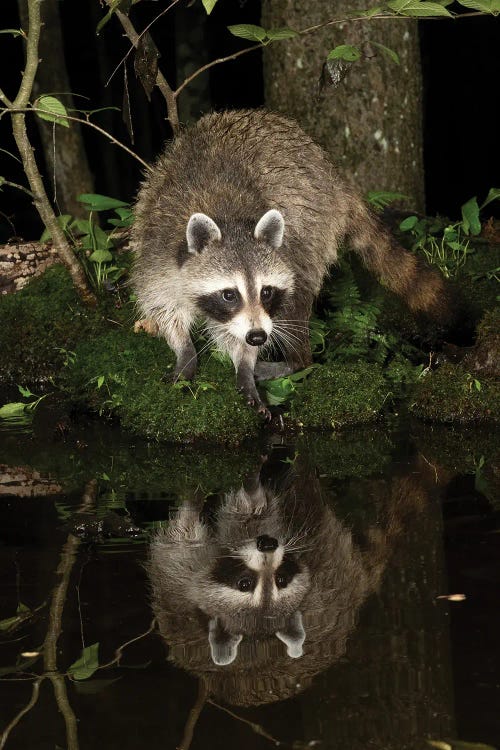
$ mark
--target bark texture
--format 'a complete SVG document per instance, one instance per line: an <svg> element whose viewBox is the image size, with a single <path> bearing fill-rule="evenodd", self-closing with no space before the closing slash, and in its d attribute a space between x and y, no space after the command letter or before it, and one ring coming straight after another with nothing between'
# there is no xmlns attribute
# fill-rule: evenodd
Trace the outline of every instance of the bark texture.
<svg viewBox="0 0 500 750"><path fill-rule="evenodd" d="M422 132L422 82L417 22L412 19L347 21L292 40L270 44L264 51L265 102L268 107L294 116L309 134L328 151L344 176L364 195L371 190L398 191L410 197L410 206L420 211L425 210ZM289 27L300 30L334 18L343 19L355 13L356 8L364 10L371 4L357 0L350 4L320 0L306 4L293 0L262 0L262 25L266 28ZM352 44L362 49L367 57L351 65L346 77L337 87L326 87L319 96L319 81L328 52L339 44ZM398 53L400 60L399 66L387 58L372 42L383 44Z"/></svg>

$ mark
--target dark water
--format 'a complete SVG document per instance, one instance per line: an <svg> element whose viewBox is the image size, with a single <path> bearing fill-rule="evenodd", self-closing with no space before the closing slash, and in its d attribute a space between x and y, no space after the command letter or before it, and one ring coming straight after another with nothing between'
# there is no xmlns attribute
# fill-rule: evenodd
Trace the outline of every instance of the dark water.
<svg viewBox="0 0 500 750"><path fill-rule="evenodd" d="M135 442L115 428L67 424L42 415L34 427L4 426L0 436L0 706L1 748L123 748L335 748L428 748L456 740L500 746L499 548L497 435L417 426L394 430L369 428L338 436L300 436L285 443L275 435L237 451L186 449ZM71 672L85 647L83 672ZM157 529L170 529L157 541Z"/></svg>

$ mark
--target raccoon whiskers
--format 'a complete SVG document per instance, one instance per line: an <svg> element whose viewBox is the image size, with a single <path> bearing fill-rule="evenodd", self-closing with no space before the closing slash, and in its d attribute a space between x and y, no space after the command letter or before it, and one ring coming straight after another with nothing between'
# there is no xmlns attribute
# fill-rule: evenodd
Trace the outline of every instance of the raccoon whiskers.
<svg viewBox="0 0 500 750"><path fill-rule="evenodd" d="M273 330L271 335L273 338L279 345L281 350L281 343L283 343L284 347L294 353L300 360L300 354L296 344L301 343L301 339L293 333L278 325L274 325Z"/></svg>

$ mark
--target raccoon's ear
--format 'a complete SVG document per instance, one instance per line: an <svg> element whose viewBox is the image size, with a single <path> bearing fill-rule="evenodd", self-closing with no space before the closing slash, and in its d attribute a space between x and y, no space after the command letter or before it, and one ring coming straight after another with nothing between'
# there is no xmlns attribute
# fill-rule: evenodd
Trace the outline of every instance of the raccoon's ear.
<svg viewBox="0 0 500 750"><path fill-rule="evenodd" d="M227 631L217 618L209 620L209 642L212 659L215 664L222 666L231 664L237 656L238 646L242 639L242 635L232 635Z"/></svg>
<svg viewBox="0 0 500 750"><path fill-rule="evenodd" d="M194 254L199 253L205 248L210 241L221 241L221 231L215 222L208 216L202 213L193 213L190 218L187 225L186 236L189 252Z"/></svg>
<svg viewBox="0 0 500 750"><path fill-rule="evenodd" d="M303 654L303 645L306 636L300 611L296 611L288 620L284 629L276 632L276 636L287 646L287 654L292 658L300 658Z"/></svg>
<svg viewBox="0 0 500 750"><path fill-rule="evenodd" d="M254 236L256 240L265 242L275 249L278 249L282 244L285 226L284 219L281 213L275 209L271 209L264 214L258 222L254 231Z"/></svg>

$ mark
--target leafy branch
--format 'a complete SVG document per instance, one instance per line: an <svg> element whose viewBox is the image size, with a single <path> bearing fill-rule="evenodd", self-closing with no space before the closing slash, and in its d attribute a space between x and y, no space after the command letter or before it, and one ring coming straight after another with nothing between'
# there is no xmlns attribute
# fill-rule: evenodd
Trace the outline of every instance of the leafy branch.
<svg viewBox="0 0 500 750"><path fill-rule="evenodd" d="M33 197L33 202L45 226L51 233L55 249L71 274L75 286L85 302L95 304L95 298L89 287L82 267L75 256L58 223L57 218L46 192L36 161L31 143L27 131L24 111L28 106L32 92L39 61L38 49L41 30L41 0L28 0L28 13L29 25L28 32L22 34L26 40L26 62L18 92L12 102L0 88L0 100L11 113L13 134Z"/></svg>

